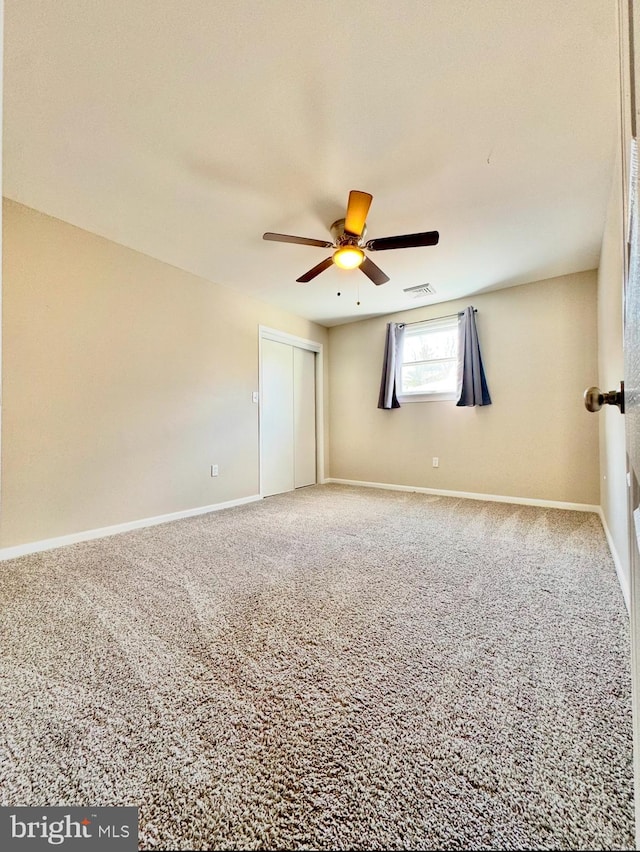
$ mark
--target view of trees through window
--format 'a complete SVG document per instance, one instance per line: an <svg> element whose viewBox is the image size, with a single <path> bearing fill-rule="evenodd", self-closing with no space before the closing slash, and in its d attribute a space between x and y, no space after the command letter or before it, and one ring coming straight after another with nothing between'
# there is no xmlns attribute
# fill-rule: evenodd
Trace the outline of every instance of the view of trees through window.
<svg viewBox="0 0 640 852"><path fill-rule="evenodd" d="M421 394L454 392L456 388L458 335L456 318L444 321L430 322L423 325L406 328L403 346L400 389L401 394Z"/></svg>

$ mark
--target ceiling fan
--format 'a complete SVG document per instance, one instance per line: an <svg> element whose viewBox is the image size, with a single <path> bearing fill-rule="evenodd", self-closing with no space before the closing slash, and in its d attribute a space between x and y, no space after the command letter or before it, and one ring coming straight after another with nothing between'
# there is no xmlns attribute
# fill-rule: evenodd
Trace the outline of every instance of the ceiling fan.
<svg viewBox="0 0 640 852"><path fill-rule="evenodd" d="M345 269L359 268L376 285L384 284L391 279L372 261L365 255L364 250L375 251L436 245L439 240L439 233L434 231L380 238L363 242L366 231L366 219L372 200L371 194L353 189L349 195L346 217L335 221L330 229L334 242L269 232L263 233L263 239L336 249L333 254L295 280L305 283L310 281L333 264Z"/></svg>

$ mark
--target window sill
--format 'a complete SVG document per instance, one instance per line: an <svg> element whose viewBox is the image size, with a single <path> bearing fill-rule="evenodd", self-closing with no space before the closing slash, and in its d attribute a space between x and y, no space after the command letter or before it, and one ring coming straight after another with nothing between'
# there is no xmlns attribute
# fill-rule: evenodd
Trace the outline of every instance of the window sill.
<svg viewBox="0 0 640 852"><path fill-rule="evenodd" d="M455 401L457 398L457 394L453 392L449 392L445 393L412 394L398 395L398 400L401 405L411 403L431 402L442 401Z"/></svg>

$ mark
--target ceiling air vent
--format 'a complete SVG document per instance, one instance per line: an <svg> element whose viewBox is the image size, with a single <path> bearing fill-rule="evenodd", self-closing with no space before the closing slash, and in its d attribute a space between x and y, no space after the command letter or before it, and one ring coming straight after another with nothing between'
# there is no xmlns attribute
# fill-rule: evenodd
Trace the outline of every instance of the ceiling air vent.
<svg viewBox="0 0 640 852"><path fill-rule="evenodd" d="M421 297L425 295L431 295L435 293L435 289L431 284L428 283L408 288L404 288L403 292L411 294L416 298Z"/></svg>

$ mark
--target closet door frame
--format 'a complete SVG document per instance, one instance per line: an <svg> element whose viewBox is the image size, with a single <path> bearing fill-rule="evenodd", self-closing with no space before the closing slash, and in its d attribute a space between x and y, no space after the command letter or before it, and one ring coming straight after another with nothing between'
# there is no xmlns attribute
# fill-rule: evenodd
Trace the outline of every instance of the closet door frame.
<svg viewBox="0 0 640 852"><path fill-rule="evenodd" d="M317 481L320 485L325 482L324 467L324 403L323 380L323 344L315 341L302 338L265 326L259 325L259 406L258 410L259 424L258 445L259 463L260 495L263 496L262 449L262 390L263 386L262 371L262 341L266 339L311 351L315 353L315 402L316 436L316 463Z"/></svg>

